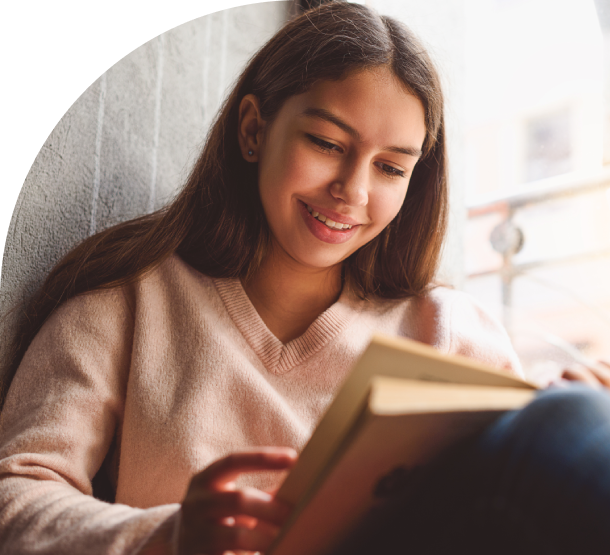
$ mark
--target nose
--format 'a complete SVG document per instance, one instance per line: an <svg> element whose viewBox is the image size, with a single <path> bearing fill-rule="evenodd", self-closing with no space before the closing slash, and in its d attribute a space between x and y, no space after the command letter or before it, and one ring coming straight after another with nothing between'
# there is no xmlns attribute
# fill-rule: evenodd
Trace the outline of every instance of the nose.
<svg viewBox="0 0 610 555"><path fill-rule="evenodd" d="M330 190L331 195L336 199L341 201L350 206L364 206L368 203L369 179L368 164L351 162L342 169L341 174L331 185Z"/></svg>

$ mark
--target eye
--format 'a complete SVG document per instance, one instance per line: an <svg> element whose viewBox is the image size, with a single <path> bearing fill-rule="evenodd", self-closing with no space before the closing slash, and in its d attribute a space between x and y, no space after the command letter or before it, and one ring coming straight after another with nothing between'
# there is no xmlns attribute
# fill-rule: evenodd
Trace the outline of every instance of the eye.
<svg viewBox="0 0 610 555"><path fill-rule="evenodd" d="M334 151L338 152L342 152L342 150L339 146L309 134L306 134L306 136L310 142L317 146L320 149L325 152L329 153Z"/></svg>
<svg viewBox="0 0 610 555"><path fill-rule="evenodd" d="M393 178L398 177L405 178L405 172L387 164L380 162L375 163L379 169L387 176Z"/></svg>

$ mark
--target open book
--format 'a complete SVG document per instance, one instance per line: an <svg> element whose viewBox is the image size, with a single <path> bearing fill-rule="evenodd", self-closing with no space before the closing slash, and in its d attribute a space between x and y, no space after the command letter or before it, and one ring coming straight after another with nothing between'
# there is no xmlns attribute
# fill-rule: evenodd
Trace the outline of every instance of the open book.
<svg viewBox="0 0 610 555"><path fill-rule="evenodd" d="M296 508L269 552L273 555L321 555L331 551L374 505L400 474L425 463L453 444L479 431L505 411L520 408L534 398L536 386L467 358L443 355L431 347L404 339L376 335L346 380L291 471L276 495Z"/></svg>

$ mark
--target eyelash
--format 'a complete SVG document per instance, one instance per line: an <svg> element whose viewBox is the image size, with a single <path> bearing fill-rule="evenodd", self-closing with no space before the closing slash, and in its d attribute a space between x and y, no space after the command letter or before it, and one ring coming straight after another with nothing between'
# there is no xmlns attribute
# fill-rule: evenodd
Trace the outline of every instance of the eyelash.
<svg viewBox="0 0 610 555"><path fill-rule="evenodd" d="M394 178L399 177L404 178L405 176L405 172L396 168L393 167L386 164L380 163L381 169L382 172L387 176L391 178Z"/></svg>
<svg viewBox="0 0 610 555"><path fill-rule="evenodd" d="M306 134L308 140L316 146L322 151L329 154L334 151L341 152L341 149L337 145L321 139L312 135ZM394 167L383 163L376 163L384 175L390 178L405 177L405 172Z"/></svg>
<svg viewBox="0 0 610 555"><path fill-rule="evenodd" d="M306 134L307 138L315 145L323 151L329 153L333 151L340 152L340 148L332 143L323 140L316 137L312 135Z"/></svg>

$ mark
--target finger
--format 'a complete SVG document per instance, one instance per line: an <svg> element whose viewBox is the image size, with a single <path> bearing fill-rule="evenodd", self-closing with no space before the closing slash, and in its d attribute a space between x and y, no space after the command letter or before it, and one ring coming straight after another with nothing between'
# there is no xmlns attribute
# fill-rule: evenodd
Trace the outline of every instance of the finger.
<svg viewBox="0 0 610 555"><path fill-rule="evenodd" d="M608 387L610 386L610 365L608 362L600 360L593 366L587 368L599 379L601 383Z"/></svg>
<svg viewBox="0 0 610 555"><path fill-rule="evenodd" d="M262 525L260 523L252 529L243 527L234 526L230 527L218 525L212 528L198 547L202 553L233 551L267 551L279 533L280 528L267 523Z"/></svg>
<svg viewBox="0 0 610 555"><path fill-rule="evenodd" d="M241 473L254 471L269 470L284 470L293 466L297 456L294 449L274 447L272 448L261 448L255 451L235 453L216 461L193 478L193 482L200 487L220 489L236 479Z"/></svg>
<svg viewBox="0 0 610 555"><path fill-rule="evenodd" d="M610 369L610 361L600 359L598 362L603 365Z"/></svg>
<svg viewBox="0 0 610 555"><path fill-rule="evenodd" d="M239 550L226 550L214 552L207 552L200 554L203 555L265 555L261 551ZM199 551L196 555L200 555Z"/></svg>
<svg viewBox="0 0 610 555"><path fill-rule="evenodd" d="M547 385L544 387L564 388L569 387L571 381L567 379L562 376L557 376L549 381Z"/></svg>
<svg viewBox="0 0 610 555"><path fill-rule="evenodd" d="M561 377L567 380L581 382L596 388L600 388L601 386L599 380L595 377L591 371L585 368L572 368L564 370Z"/></svg>
<svg viewBox="0 0 610 555"><path fill-rule="evenodd" d="M599 381L602 385L606 387L610 387L610 370L606 370L605 368L601 367L598 367L589 369L592 373Z"/></svg>
<svg viewBox="0 0 610 555"><path fill-rule="evenodd" d="M590 365L586 365L582 368L586 371L590 372L592 378L598 381L598 383L606 387L610 387L610 368L606 365L594 362L593 361Z"/></svg>
<svg viewBox="0 0 610 555"><path fill-rule="evenodd" d="M276 499L271 495L258 489L245 487L239 490L223 491L206 490L194 492L187 496L183 502L183 511L189 515L189 520L200 519L223 519L240 515L270 522L279 526L283 524L291 512L290 505Z"/></svg>
<svg viewBox="0 0 610 555"><path fill-rule="evenodd" d="M249 528L251 529L255 527L258 521L256 518L243 515L239 515L234 518L234 525Z"/></svg>

